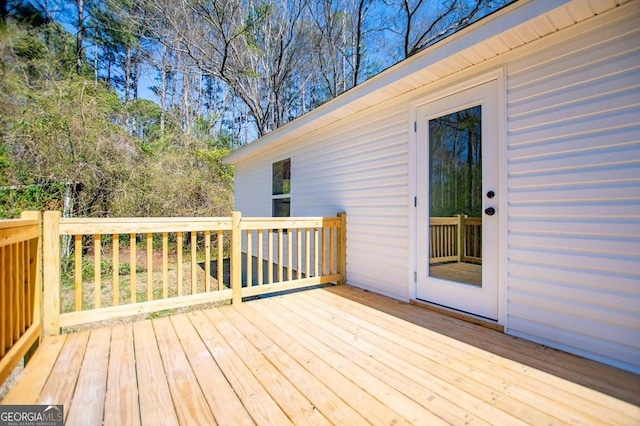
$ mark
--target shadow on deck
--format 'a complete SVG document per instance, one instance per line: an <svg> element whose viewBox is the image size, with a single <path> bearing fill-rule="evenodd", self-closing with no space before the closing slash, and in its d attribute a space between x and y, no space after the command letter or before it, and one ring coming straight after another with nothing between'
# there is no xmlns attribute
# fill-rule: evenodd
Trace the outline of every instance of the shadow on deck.
<svg viewBox="0 0 640 426"><path fill-rule="evenodd" d="M278 296L220 308L46 338L3 404L64 404L66 424L272 424L534 424L638 424L640 420L640 378L636 375L346 285Z"/></svg>

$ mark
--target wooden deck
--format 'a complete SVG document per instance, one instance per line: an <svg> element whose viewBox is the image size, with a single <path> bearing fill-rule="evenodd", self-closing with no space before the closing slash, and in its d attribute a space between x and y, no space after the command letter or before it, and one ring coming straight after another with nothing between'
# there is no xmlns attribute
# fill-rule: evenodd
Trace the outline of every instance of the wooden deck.
<svg viewBox="0 0 640 426"><path fill-rule="evenodd" d="M458 262L450 263L430 265L430 276L437 278L474 285L482 286L482 265L478 264Z"/></svg>
<svg viewBox="0 0 640 426"><path fill-rule="evenodd" d="M342 425L425 424L640 424L640 377L456 319L347 286L338 286L252 301L238 305L46 338L33 359L2 403L64 403L67 425L198 424L338 424Z"/></svg>

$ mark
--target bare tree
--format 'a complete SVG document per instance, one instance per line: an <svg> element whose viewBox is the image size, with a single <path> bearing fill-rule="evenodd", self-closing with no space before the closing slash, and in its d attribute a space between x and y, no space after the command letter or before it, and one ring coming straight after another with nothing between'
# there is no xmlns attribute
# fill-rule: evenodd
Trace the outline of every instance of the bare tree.
<svg viewBox="0 0 640 426"><path fill-rule="evenodd" d="M402 22L397 31L403 35L403 50L404 58L411 56L428 46L467 25L478 17L481 11L485 10L494 3L490 0L449 0L442 3L440 7L432 2L421 0L400 0L397 4L401 12Z"/></svg>
<svg viewBox="0 0 640 426"><path fill-rule="evenodd" d="M158 71L160 85L156 87L163 113L160 126L164 128L165 113L173 108L184 116L179 119L187 128L202 115L212 116L209 101L203 101L202 78L206 78L224 85L224 100L230 95L235 99L222 103L228 106L226 110L216 110L217 122L229 124L229 129L236 129L239 122L244 123L245 133L249 121L256 127L252 134L262 136L308 110L358 84L396 61L412 55L483 15L491 7L503 4L508 0L320 0L312 2L308 0L138 0L134 1L110 0L113 11L120 7L122 18L132 22L127 27L137 31L156 45L150 59ZM238 99L244 104L243 108L230 108ZM383 51L395 48L395 53L387 57Z"/></svg>
<svg viewBox="0 0 640 426"><path fill-rule="evenodd" d="M302 21L306 8L306 0L283 0L279 2L242 2L237 0L193 1L144 0L139 2L147 25L152 25L157 41L178 52L188 55L202 73L219 78L227 84L235 95L239 97L246 106L256 126L258 135L262 135L291 120L290 110L299 94L299 88L292 86L294 74L308 64L309 44L306 40L306 28Z"/></svg>
<svg viewBox="0 0 640 426"><path fill-rule="evenodd" d="M332 98L362 82L362 70L366 55L365 40L371 26L371 20L367 22L372 0L322 0L310 4L310 14L313 20L315 34L315 41L316 61L314 62L317 67L319 76L327 93L327 98Z"/></svg>
<svg viewBox="0 0 640 426"><path fill-rule="evenodd" d="M80 76L82 72L83 56L83 46L84 24L85 17L84 16L85 11L84 8L84 0L76 0L77 12L77 23L76 46L76 73Z"/></svg>

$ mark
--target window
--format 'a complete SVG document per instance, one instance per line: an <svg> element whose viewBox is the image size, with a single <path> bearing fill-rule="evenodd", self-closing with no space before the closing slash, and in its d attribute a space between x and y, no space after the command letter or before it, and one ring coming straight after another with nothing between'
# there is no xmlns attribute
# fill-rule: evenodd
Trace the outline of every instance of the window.
<svg viewBox="0 0 640 426"><path fill-rule="evenodd" d="M290 204L291 182L291 158L274 163L273 162L272 183L272 193L273 197L272 202L272 217L290 217Z"/></svg>

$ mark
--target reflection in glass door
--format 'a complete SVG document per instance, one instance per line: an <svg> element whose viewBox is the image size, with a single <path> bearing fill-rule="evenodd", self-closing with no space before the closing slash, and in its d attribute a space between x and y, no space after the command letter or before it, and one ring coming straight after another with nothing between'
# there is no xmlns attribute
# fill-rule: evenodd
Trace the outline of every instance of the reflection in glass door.
<svg viewBox="0 0 640 426"><path fill-rule="evenodd" d="M429 260L429 276L433 277L481 287L482 283L482 161L482 140L481 129L482 107L479 105L428 120L429 150Z"/></svg>

